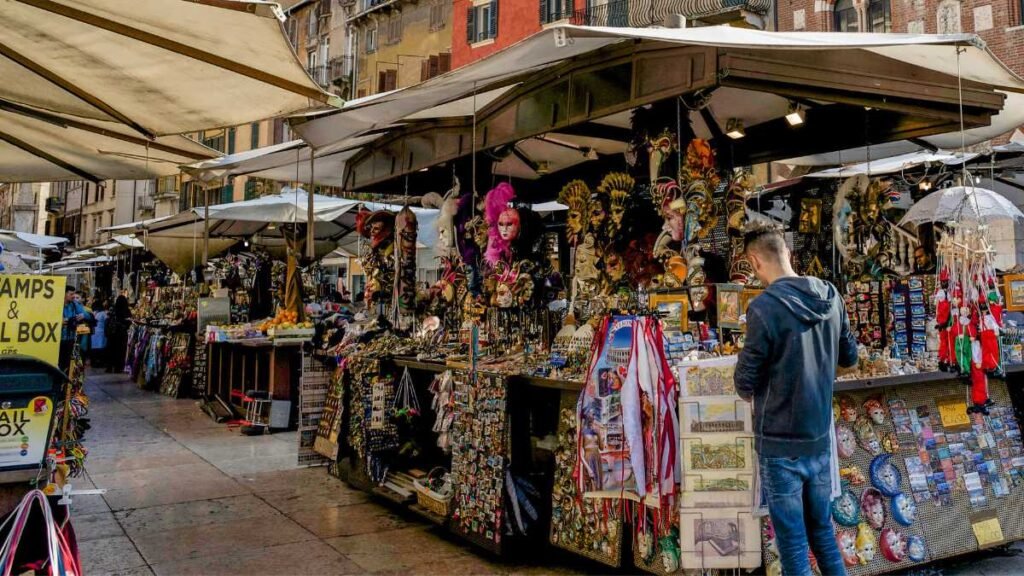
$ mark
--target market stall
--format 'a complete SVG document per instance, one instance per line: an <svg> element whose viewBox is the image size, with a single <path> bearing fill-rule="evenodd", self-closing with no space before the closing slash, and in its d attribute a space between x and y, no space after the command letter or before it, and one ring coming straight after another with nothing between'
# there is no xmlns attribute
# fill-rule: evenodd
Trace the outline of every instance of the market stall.
<svg viewBox="0 0 1024 576"><path fill-rule="evenodd" d="M779 571L772 527L757 507L751 412L732 387L736 354L745 344L745 309L762 292L742 254L742 235L749 222L769 220L784 227L798 272L830 280L842 290L859 342L859 365L836 382L836 433L845 490L834 506L836 535L851 574L878 574L1022 538L1020 499L1021 438L1014 404L1017 342L1010 313L1020 292L995 269L985 228L970 227L966 200L987 208L989 198L964 174L953 213L914 216L932 202L926 190L887 178L806 179L797 187L769 187L749 166L777 159L953 133L964 143L1016 122L1015 91L1024 85L965 37L766 34L731 29L645 30L559 27L450 74L299 125L295 129L317 148L401 121L345 162L343 181L351 190L444 192L433 235L442 273L426 290L415 285L416 240L424 233L413 210L361 212L357 224L364 299L372 314L321 324L311 354L326 369L308 369L322 403L312 446L349 483L409 509L486 549L501 552L545 542L615 567L629 563L651 573L766 567L771 575ZM567 209L555 224L531 207L554 199ZM553 141L579 158L546 158ZM900 83L878 82L880 68ZM1011 220L1021 214L993 200Z"/></svg>

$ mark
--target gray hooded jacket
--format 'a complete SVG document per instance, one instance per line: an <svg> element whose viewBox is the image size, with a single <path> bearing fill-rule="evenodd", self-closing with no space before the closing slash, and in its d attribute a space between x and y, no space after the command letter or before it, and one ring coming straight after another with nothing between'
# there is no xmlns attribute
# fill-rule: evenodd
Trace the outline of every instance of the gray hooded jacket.
<svg viewBox="0 0 1024 576"><path fill-rule="evenodd" d="M759 455L769 457L813 456L828 450L830 445L830 415L836 366L850 367L857 362L857 342L849 327L849 321L842 298L833 284L813 277L786 277L776 281L751 303L747 312L747 330L744 347L739 356L735 374L735 387L740 397L753 402L754 430Z"/></svg>

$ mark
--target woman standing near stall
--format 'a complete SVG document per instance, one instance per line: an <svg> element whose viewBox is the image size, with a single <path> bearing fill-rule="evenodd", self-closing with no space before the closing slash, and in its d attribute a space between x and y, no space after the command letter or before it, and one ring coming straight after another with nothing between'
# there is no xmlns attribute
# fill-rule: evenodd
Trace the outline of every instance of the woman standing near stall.
<svg viewBox="0 0 1024 576"><path fill-rule="evenodd" d="M123 290L117 298L107 320L107 347L106 370L109 374L116 369L119 371L123 369L126 354L127 336L132 316L127 297L127 290Z"/></svg>

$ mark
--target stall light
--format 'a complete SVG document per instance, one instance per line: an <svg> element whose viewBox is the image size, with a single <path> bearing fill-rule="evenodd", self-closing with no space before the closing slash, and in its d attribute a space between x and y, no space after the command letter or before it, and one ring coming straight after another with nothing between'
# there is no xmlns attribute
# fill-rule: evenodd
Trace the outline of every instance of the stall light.
<svg viewBox="0 0 1024 576"><path fill-rule="evenodd" d="M928 180L922 180L919 184L918 186L920 191L924 191L925 192L931 190L932 186L932 183Z"/></svg>
<svg viewBox="0 0 1024 576"><path fill-rule="evenodd" d="M796 102L790 102L789 111L785 117L790 126L798 126L804 124L805 120L805 113Z"/></svg>
<svg viewBox="0 0 1024 576"><path fill-rule="evenodd" d="M727 136L733 139L740 139L746 136L742 120L734 118L727 121L726 134Z"/></svg>
<svg viewBox="0 0 1024 576"><path fill-rule="evenodd" d="M541 160L536 163L537 165L535 172L539 175L547 175L550 171L550 166L548 161Z"/></svg>
<svg viewBox="0 0 1024 576"><path fill-rule="evenodd" d="M244 240L244 247L248 248L250 244L248 240Z"/></svg>
<svg viewBox="0 0 1024 576"><path fill-rule="evenodd" d="M274 230L276 229L276 225L272 223L267 226L268 231L269 230Z"/></svg>
<svg viewBox="0 0 1024 576"><path fill-rule="evenodd" d="M598 154L595 149L591 148L582 148L581 151L585 159L591 161L600 159L599 158Z"/></svg>

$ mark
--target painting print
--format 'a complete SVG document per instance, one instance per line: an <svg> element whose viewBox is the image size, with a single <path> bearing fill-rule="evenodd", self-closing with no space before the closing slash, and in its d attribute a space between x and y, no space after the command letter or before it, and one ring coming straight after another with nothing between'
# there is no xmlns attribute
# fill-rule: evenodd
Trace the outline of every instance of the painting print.
<svg viewBox="0 0 1024 576"><path fill-rule="evenodd" d="M752 467L752 443L750 438L735 437L730 439L719 441L697 438L685 438L681 440L684 447L684 458L683 465L685 474L701 473L711 471L750 471Z"/></svg>
<svg viewBox="0 0 1024 576"><path fill-rule="evenodd" d="M681 400L682 423L681 432L682 437L712 433L751 433L751 419L750 404L736 397L723 397L719 399L703 398L696 400Z"/></svg>
<svg viewBox="0 0 1024 576"><path fill-rule="evenodd" d="M753 568L760 565L761 559L760 525L759 520L752 517L749 509L739 508L725 508L721 509L684 510L680 513L683 538L681 552L682 568L688 570Z"/></svg>
<svg viewBox="0 0 1024 576"><path fill-rule="evenodd" d="M736 397L734 378L737 356L724 357L692 362L685 362L679 365L682 396L687 398L713 396L723 396Z"/></svg>

